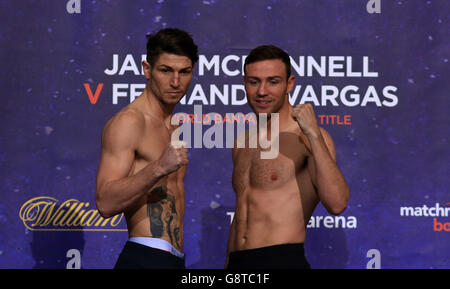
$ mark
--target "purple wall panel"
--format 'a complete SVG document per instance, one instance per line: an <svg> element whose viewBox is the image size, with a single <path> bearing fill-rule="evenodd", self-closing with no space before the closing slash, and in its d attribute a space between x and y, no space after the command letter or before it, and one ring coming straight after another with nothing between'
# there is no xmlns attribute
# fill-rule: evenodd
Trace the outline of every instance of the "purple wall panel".
<svg viewBox="0 0 450 289"><path fill-rule="evenodd" d="M141 55L145 54L146 34L167 27L177 27L189 31L198 45L200 54L209 62L217 55L222 62L228 56L242 57L259 44L274 44L286 50L298 65L301 56L330 61L332 56L352 57L352 72L363 72L366 56L369 72L377 72L379 77L352 77L345 73L348 63L338 60L343 65L344 76L319 75L301 76L295 70L297 90L290 93L294 104L317 97L316 115L351 115L351 125L323 124L334 139L339 165L350 187L351 198L342 218L331 217L320 204L307 230L306 255L313 268L366 268L373 258L366 254L373 248L379 251L381 268L450 268L449 165L448 137L449 133L449 18L450 6L448 1L382 1L381 14L368 14L365 0L241 1L81 1L81 13L68 13L65 1L0 1L0 58L3 68L0 72L1 97L0 116L0 268L65 268L72 257L66 255L69 249L76 249L81 252L81 268L112 268L127 238L125 219L103 225L94 223L95 196L95 179L100 153L100 139L103 126L115 113L129 103L133 89L145 83L145 76L139 75ZM231 149L192 148L189 152L190 162L186 180L185 252L187 268L223 268L230 220L235 199L231 184ZM185 103L177 105L176 112L193 113L194 105L202 105L203 113L251 112L248 106L232 100L232 90L242 84L242 74L232 75L235 70L240 72L241 61L232 59L224 65L230 73L219 67L219 76L205 66L203 75L197 66ZM32 227L38 213L54 204L53 218L64 203L80 207L72 217L85 217L84 226L50 224ZM339 93L334 106L332 102L323 103L322 88L334 86ZM129 69L109 76L104 70L113 68L113 54ZM228 105L217 98L215 104L210 103L211 85L215 85L227 97ZM104 85L95 104L90 103L84 84L94 92L100 82ZM27 201L47 196L39 206L31 207ZM237 100L244 99L244 93L237 88ZM393 87L390 98L382 91ZM359 93L359 102L351 98L352 93ZM343 91L354 85L359 91ZM138 76L133 71L133 63L137 66Z"/></svg>

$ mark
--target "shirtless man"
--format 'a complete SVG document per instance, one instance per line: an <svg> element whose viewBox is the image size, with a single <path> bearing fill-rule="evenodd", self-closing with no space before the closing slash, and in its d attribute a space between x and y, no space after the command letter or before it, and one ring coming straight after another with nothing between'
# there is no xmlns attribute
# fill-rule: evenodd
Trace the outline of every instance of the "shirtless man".
<svg viewBox="0 0 450 289"><path fill-rule="evenodd" d="M232 181L236 196L236 204L235 215L231 226L225 267L229 269L256 269L311 268L304 255L304 247L306 226L318 202L322 203L329 213L336 215L345 210L349 197L349 189L343 176L336 164L336 152L330 135L318 125L312 106L308 104L300 104L294 108L289 104L288 93L293 89L295 77L290 74L291 69L289 55L275 46L261 46L252 50L244 62L244 80L248 103L255 113L279 113L279 155L273 159L261 159L260 154L265 149L254 148L234 148L232 154L234 168ZM267 131L271 132L270 125Z"/></svg>
<svg viewBox="0 0 450 289"><path fill-rule="evenodd" d="M178 143L170 143L172 133L176 128L170 124L171 116L175 106L187 92L190 84L195 63L198 59L197 47L189 34L182 30L169 28L148 36L147 49L147 60L142 62L144 72L147 79L146 88L140 96L110 119L103 130L101 157L97 175L96 205L102 217L107 218L123 212L127 223L129 238L114 268L185 268L183 249L183 221L185 209L184 180L188 161L186 148Z"/></svg>

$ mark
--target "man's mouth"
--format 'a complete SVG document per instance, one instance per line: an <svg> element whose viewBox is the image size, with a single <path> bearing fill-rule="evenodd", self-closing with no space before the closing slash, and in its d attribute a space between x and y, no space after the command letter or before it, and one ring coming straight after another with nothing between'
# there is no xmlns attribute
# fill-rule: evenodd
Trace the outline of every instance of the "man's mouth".
<svg viewBox="0 0 450 289"><path fill-rule="evenodd" d="M262 106L264 107L269 105L272 101L273 100L262 99L258 99L254 101L259 105L257 106Z"/></svg>
<svg viewBox="0 0 450 289"><path fill-rule="evenodd" d="M167 93L172 96L177 96L183 93L180 91L168 91Z"/></svg>

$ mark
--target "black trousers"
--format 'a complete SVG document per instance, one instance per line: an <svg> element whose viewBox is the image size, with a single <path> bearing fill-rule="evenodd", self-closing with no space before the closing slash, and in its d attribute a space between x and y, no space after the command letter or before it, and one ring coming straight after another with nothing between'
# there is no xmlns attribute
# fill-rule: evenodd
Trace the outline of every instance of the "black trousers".
<svg viewBox="0 0 450 289"><path fill-rule="evenodd" d="M229 254L228 269L232 270L239 269L311 269L309 264L306 259L304 253L304 247L303 243L299 243L295 244L284 244L252 249L236 251Z"/></svg>
<svg viewBox="0 0 450 289"><path fill-rule="evenodd" d="M114 269L185 269L185 259L176 256L168 252L161 250L149 247L133 242L127 241L118 259Z"/></svg>

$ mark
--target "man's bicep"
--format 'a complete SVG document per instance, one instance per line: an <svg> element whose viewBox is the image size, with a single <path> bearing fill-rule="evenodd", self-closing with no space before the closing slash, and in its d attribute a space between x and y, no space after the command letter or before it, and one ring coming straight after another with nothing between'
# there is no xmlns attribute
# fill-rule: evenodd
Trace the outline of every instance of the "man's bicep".
<svg viewBox="0 0 450 289"><path fill-rule="evenodd" d="M130 127L130 125L124 117L106 127L102 137L102 149L97 178L97 189L106 182L116 180L127 177L132 166L139 140L139 134L136 130L136 127Z"/></svg>
<svg viewBox="0 0 450 289"><path fill-rule="evenodd" d="M130 150L124 150L120 151L102 151L102 154L98 170L97 179L97 189L99 189L103 184L107 182L121 179L127 177L131 168L134 158L133 159L134 153Z"/></svg>
<svg viewBox="0 0 450 289"><path fill-rule="evenodd" d="M334 144L332 139L328 132L324 129L321 128L320 130L323 138L324 140L329 153L332 159L336 162L336 152Z"/></svg>

